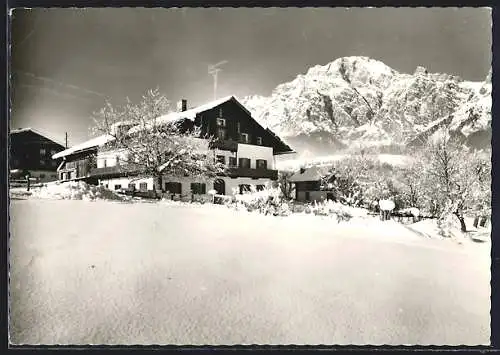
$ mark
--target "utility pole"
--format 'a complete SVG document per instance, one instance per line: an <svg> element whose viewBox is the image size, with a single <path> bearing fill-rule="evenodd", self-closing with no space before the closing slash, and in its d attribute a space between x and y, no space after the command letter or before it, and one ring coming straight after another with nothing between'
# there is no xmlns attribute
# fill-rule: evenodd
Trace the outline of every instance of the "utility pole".
<svg viewBox="0 0 500 355"><path fill-rule="evenodd" d="M69 133L65 132L65 147L67 150L68 146L68 134Z"/></svg>
<svg viewBox="0 0 500 355"><path fill-rule="evenodd" d="M222 69L219 67L228 62L227 60L225 60L213 65L209 65L208 69L208 73L212 75L214 79L214 83L213 87L214 93L214 100L218 99L217 98L217 86L218 72L222 70Z"/></svg>

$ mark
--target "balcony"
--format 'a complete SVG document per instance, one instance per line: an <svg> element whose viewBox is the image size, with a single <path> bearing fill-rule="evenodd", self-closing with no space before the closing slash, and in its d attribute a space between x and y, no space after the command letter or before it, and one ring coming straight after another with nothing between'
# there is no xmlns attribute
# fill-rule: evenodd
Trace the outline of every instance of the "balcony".
<svg viewBox="0 0 500 355"><path fill-rule="evenodd" d="M112 166L108 167L102 167L98 168L96 167L91 169L89 175L89 176L94 177L121 177L126 176L133 175L133 172L127 170L120 166Z"/></svg>
<svg viewBox="0 0 500 355"><path fill-rule="evenodd" d="M268 178L272 180L278 180L278 171L269 169L263 169L236 167L229 167L228 170L227 175L231 177L238 177L261 178Z"/></svg>

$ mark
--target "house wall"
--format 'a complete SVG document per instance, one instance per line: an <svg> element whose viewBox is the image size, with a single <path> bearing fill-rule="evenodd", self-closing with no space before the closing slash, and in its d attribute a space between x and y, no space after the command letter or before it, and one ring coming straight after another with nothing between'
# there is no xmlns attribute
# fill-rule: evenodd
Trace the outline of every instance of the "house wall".
<svg viewBox="0 0 500 355"><path fill-rule="evenodd" d="M224 180L225 184L225 195L229 196L233 196L233 189L239 190L239 184L252 185L266 185L266 182L269 186L273 182L269 179L262 178L258 179L246 178L241 177L235 178L221 177L217 179ZM184 195L189 195L191 192L191 183L198 182L206 184L206 190L207 192L214 189L214 182L216 179L187 178L179 178L164 176L163 181L163 188L165 189L166 184L169 182L179 182L182 184L182 188L181 193Z"/></svg>
<svg viewBox="0 0 500 355"><path fill-rule="evenodd" d="M225 195L232 196L233 194L233 189L235 189L239 191L239 184L254 185L264 185L268 184L268 187L271 187L272 181L272 180L266 178L262 178L256 179L240 177L232 179L233 178L229 178L223 177L225 178L221 178L225 181L225 188L226 192Z"/></svg>
<svg viewBox="0 0 500 355"><path fill-rule="evenodd" d="M224 156L226 164L229 164L229 157L233 157L237 158L237 152L232 152L227 150L215 149L214 150L214 154L215 156L220 155Z"/></svg>
<svg viewBox="0 0 500 355"><path fill-rule="evenodd" d="M308 191L310 196L309 195L309 200L306 200L306 191L297 191L296 194L296 200L302 202L310 202L315 201L319 202L327 199L327 192L325 191Z"/></svg>
<svg viewBox="0 0 500 355"><path fill-rule="evenodd" d="M128 155L126 151L122 149L123 150L102 151L98 152L97 155L97 168L110 167L116 166L117 164L117 158L119 158L120 163L126 162L128 157Z"/></svg>
<svg viewBox="0 0 500 355"><path fill-rule="evenodd" d="M267 169L274 170L274 162L273 149L270 147L261 146L257 145L253 145L238 143L237 158L247 158L251 159L251 164L250 168L257 168L256 164L256 160L259 159L267 160Z"/></svg>
<svg viewBox="0 0 500 355"><path fill-rule="evenodd" d="M126 189L132 181L136 186L136 190L139 190L139 184L145 182L146 182L148 191L152 191L154 188L154 180L152 177L148 178L142 178L125 177L121 178L101 179L98 182L111 190L115 190L117 185L121 185L121 188ZM181 194L184 196L190 196L191 192L191 183L197 182L206 184L206 193L214 188L214 183L215 179L189 178L190 177L181 178L166 176L164 176L162 180L163 186L163 191L165 191L167 183L172 182L181 182ZM224 180L225 184L225 195L229 196L233 196L233 189L235 189L238 193L240 184L251 185L266 185L271 186L272 181L269 179L260 178L262 179L242 178L235 178L221 177L220 179Z"/></svg>
<svg viewBox="0 0 500 355"><path fill-rule="evenodd" d="M147 183L147 189L151 191L154 187L154 180L152 177L146 178L122 177L124 178L99 179L99 184L102 185L111 190L116 190L116 185L120 185L122 189L127 189L129 185L132 181L136 185L136 189L139 191L140 183Z"/></svg>

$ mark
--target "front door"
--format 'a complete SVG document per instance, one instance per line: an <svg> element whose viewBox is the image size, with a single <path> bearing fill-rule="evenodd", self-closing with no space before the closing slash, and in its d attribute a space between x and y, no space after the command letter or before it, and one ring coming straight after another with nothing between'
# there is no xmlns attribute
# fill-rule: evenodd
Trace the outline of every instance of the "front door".
<svg viewBox="0 0 500 355"><path fill-rule="evenodd" d="M310 201L310 193L311 192L307 191L305 193L305 199L306 201Z"/></svg>
<svg viewBox="0 0 500 355"><path fill-rule="evenodd" d="M222 179L218 179L214 181L214 191L215 189L218 195L225 195L225 181Z"/></svg>

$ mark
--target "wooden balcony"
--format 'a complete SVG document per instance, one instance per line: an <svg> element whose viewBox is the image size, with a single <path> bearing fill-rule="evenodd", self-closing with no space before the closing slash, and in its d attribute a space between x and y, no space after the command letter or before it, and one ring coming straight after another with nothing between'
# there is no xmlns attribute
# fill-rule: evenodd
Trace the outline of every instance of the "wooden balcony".
<svg viewBox="0 0 500 355"><path fill-rule="evenodd" d="M97 177L95 178L104 177L121 177L133 175L133 172L127 170L120 166L112 166L110 167L102 167L98 168L96 167L91 169L89 175L91 177Z"/></svg>
<svg viewBox="0 0 500 355"><path fill-rule="evenodd" d="M264 169L260 168L260 169L253 168L233 167L229 167L227 173L228 176L233 177L238 177L261 178L267 178L273 180L278 180L278 170Z"/></svg>

